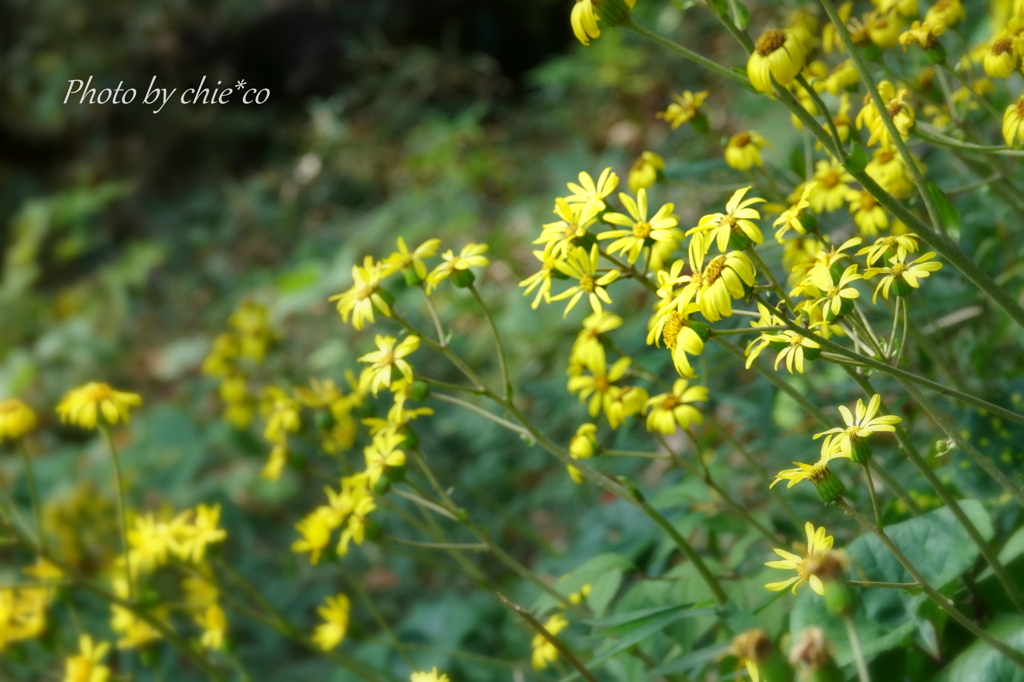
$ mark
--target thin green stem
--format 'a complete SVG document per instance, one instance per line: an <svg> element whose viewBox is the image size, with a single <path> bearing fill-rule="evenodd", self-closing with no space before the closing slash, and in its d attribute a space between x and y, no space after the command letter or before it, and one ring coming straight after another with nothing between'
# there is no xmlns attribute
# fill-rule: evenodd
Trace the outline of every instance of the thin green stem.
<svg viewBox="0 0 1024 682"><path fill-rule="evenodd" d="M853 509L841 496L835 503L863 527L877 536L912 578L920 585L927 596L976 637L984 641L997 651L1005 656L1018 666L1024 668L1024 653L996 639L968 618L954 606L952 602L932 587L916 568L906 557L899 548L883 530L879 529Z"/></svg>
<svg viewBox="0 0 1024 682"><path fill-rule="evenodd" d="M414 378L431 386L448 390L452 390L465 392L477 395L482 395L485 391L470 386L451 383L430 378L417 373Z"/></svg>
<svg viewBox="0 0 1024 682"><path fill-rule="evenodd" d="M944 61L940 66L939 72L944 71L950 75L977 101L998 121L1002 121L1003 115L995 106L976 91L965 79Z"/></svg>
<svg viewBox="0 0 1024 682"><path fill-rule="evenodd" d="M870 682L870 678L860 643L858 635L851 616L847 615L842 617L858 673L859 682Z"/></svg>
<svg viewBox="0 0 1024 682"><path fill-rule="evenodd" d="M881 509L878 502L875 488L872 477L872 473L870 468L868 462L861 462L865 475L875 518L875 523L878 528L882 528L883 526Z"/></svg>
<svg viewBox="0 0 1024 682"><path fill-rule="evenodd" d="M127 522L125 498L125 490L118 452L113 440L109 426L104 424L99 427L109 449L114 470L117 493L122 551L125 564L126 580L129 601L134 601L135 588L134 584L127 533Z"/></svg>
<svg viewBox="0 0 1024 682"><path fill-rule="evenodd" d="M402 642L397 636L358 580L352 578L345 570L339 572L353 591L357 593L371 615L391 642L391 646L397 651L410 670L415 671L417 666L406 650Z"/></svg>
<svg viewBox="0 0 1024 682"><path fill-rule="evenodd" d="M596 678L568 648L527 610L510 600L499 592L494 592L498 599L512 611L520 616L538 633L547 641L552 644L573 668L588 682L597 682Z"/></svg>
<svg viewBox="0 0 1024 682"><path fill-rule="evenodd" d="M445 346L447 343L443 327L436 309L422 282L418 285L424 297L426 306L434 324L438 339L438 343Z"/></svg>
<svg viewBox="0 0 1024 682"><path fill-rule="evenodd" d="M526 429L486 410L476 405L448 395L435 392L431 392L430 397L438 399L474 412L504 427L521 435L529 436L530 432Z"/></svg>
<svg viewBox="0 0 1024 682"><path fill-rule="evenodd" d="M487 306L480 295L474 284L472 284L468 287L476 300L487 320L493 336L498 355L504 395L506 400L511 400L514 395L514 390L510 380L507 364L506 356L498 329L496 323Z"/></svg>
<svg viewBox="0 0 1024 682"><path fill-rule="evenodd" d="M907 589L913 589L919 587L919 584L915 582L907 583L887 582L865 581L849 580L849 584L857 587L870 588Z"/></svg>
<svg viewBox="0 0 1024 682"><path fill-rule="evenodd" d="M628 19L622 26L683 57L723 77L745 86L749 86L749 79L744 75L720 65L716 62L703 56L657 34L635 23L632 19Z"/></svg>
<svg viewBox="0 0 1024 682"><path fill-rule="evenodd" d="M768 280L772 288L780 298L788 306L790 310L795 310L795 305L776 279L770 269L764 262L756 252L752 245L748 245L745 250L754 262L760 272L762 272Z"/></svg>
<svg viewBox="0 0 1024 682"><path fill-rule="evenodd" d="M432 549L449 549L465 551L479 551L488 549L486 544L482 543L448 543L415 541L391 536L387 536L386 541L402 545Z"/></svg>
<svg viewBox="0 0 1024 682"><path fill-rule="evenodd" d="M25 438L19 438L18 448L25 470L26 478L29 488L31 504L35 527L36 537L39 548L45 551L46 547L46 541L43 528L42 512L39 499L36 482L31 461L31 456L29 452Z"/></svg>

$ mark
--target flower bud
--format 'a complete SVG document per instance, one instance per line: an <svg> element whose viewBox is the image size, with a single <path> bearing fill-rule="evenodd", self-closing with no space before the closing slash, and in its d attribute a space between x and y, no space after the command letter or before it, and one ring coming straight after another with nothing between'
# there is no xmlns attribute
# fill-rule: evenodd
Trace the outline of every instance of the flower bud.
<svg viewBox="0 0 1024 682"><path fill-rule="evenodd" d="M734 656L746 667L752 678L764 680L766 682L790 682L793 678L793 670L784 657L775 648L763 630L757 629L751 629L734 637L727 653Z"/></svg>
<svg viewBox="0 0 1024 682"><path fill-rule="evenodd" d="M841 682L845 679L831 655L823 630L816 626L810 626L799 634L795 643L789 653L789 663L801 670L801 679L805 682Z"/></svg>
<svg viewBox="0 0 1024 682"><path fill-rule="evenodd" d="M402 272L405 283L410 286L416 286L423 281L413 266L402 269Z"/></svg>
<svg viewBox="0 0 1024 682"><path fill-rule="evenodd" d="M475 274L469 269L464 270L457 270L451 275L451 279L455 286L461 288L468 288L475 282Z"/></svg>
<svg viewBox="0 0 1024 682"><path fill-rule="evenodd" d="M851 450L851 461L855 463L865 463L873 456L873 449L867 439L854 436L850 436Z"/></svg>
<svg viewBox="0 0 1024 682"><path fill-rule="evenodd" d="M429 396L429 385L422 381L414 381L410 387L408 394L410 399L417 402L424 402Z"/></svg>
<svg viewBox="0 0 1024 682"><path fill-rule="evenodd" d="M824 554L808 557L805 564L806 571L820 580L824 589L824 600L827 610L833 615L846 617L851 616L856 606L856 594L845 578L845 557L841 552L831 551Z"/></svg>
<svg viewBox="0 0 1024 682"><path fill-rule="evenodd" d="M627 4L627 0L593 0L595 10L600 19L605 22L610 26L617 26L625 23L630 17L630 8L633 3Z"/></svg>
<svg viewBox="0 0 1024 682"><path fill-rule="evenodd" d="M808 479L814 484L820 499L827 504L834 501L840 497L845 493L845 484L830 469L827 463L822 462L817 464Z"/></svg>

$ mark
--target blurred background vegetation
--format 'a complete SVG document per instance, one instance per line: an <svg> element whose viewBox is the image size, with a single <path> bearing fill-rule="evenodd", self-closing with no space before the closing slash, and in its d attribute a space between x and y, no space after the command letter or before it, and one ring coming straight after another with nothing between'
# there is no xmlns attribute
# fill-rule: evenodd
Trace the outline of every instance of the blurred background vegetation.
<svg viewBox="0 0 1024 682"><path fill-rule="evenodd" d="M199 376L199 366L232 310L248 299L267 305L281 336L263 372L278 383L302 385L312 376L341 376L369 346L373 332L344 329L327 297L348 287L350 266L365 253L386 254L400 234L411 244L439 236L446 247L489 242L493 262L481 288L498 309L524 405L562 443L586 415L564 387L565 356L578 328L553 306L532 313L515 284L535 269L530 243L567 179L611 165L623 176L640 151L662 152L677 184L661 196L675 201L682 226L698 217L709 190L686 188L689 180L734 187L744 178L725 167L715 142L685 129L673 131L655 117L675 92L721 84L629 35L611 30L586 51L571 38L568 0L378 0L298 3L9 0L0 5L0 369L0 396L19 395L38 408L44 421L37 474L48 502L47 521L83 570L101 565L115 546L116 517L107 461L97 441L58 424L50 408L68 388L95 379L141 393L147 401L122 442L133 507L156 510L220 501L229 538L221 552L277 607L308 632L324 595L350 592L355 624L342 650L400 680L409 670L376 617L390 624L420 669L437 664L458 682L558 677L529 670L529 632L485 591L455 573L440 554L423 561L374 544L316 567L289 551L295 524L321 496L317 467L335 471L311 446L276 484L258 478L267 450L255 429L242 431L221 422L215 381ZM664 542L634 508L572 483L551 458L490 424L441 409L422 439L460 504L516 557L552 580L612 552L575 578L580 582L608 574L602 588L626 610L700 598ZM608 467L633 474L686 531L695 533L749 589L748 609L763 602L767 545L709 497L704 487L662 467L615 463ZM809 447L795 406L726 356L707 352L704 370L722 387L710 406L771 469ZM61 105L68 79L91 76L98 87L127 84L142 90L154 74L164 87L191 88L203 77L271 89L266 105L184 106L173 102L157 115L141 106ZM238 658L256 680L349 680L346 671L233 612L229 633ZM740 91L710 108L713 129L772 131L769 159L786 174L797 137L783 113ZM707 13L683 13L671 2L640 2L639 21L702 52L736 62ZM988 363L1006 338L966 324L956 331L957 361L1009 398L1021 365ZM450 291L446 309L462 353L482 364L492 355L490 339L465 297ZM58 652L68 644L51 637L0 654L0 679L41 680L39 647ZM756 477L735 475L734 455L723 451L714 466L733 494L766 518L768 492ZM540 592L491 558L482 558L486 572L520 603L531 605ZM57 613L79 615L83 629L104 633L106 611L86 596L74 596ZM689 649L708 628L697 619L673 626L653 647ZM643 321L630 320L630 348L652 371L669 370L666 354L645 355ZM834 401L841 372L791 379ZM0 474L25 505L28 492L13 460L3 458ZM987 257L998 258L1006 233L995 219L976 238L990 240ZM622 430L611 447L650 449L645 432ZM972 302L961 289L946 283L943 314ZM151 664L174 680L191 680L195 671L166 660ZM791 496L810 519L824 516L809 490ZM774 637L786 623L779 603L760 614ZM608 667L619 680L638 679L629 659ZM962 478L961 485L981 498L991 494L980 479ZM2 551L0 570L16 576L19 556ZM1016 438L1003 428L993 428L992 451ZM774 521L794 538L800 532L782 515ZM1013 528L1016 512L1004 511L997 522ZM379 615L352 589L360 584Z"/></svg>

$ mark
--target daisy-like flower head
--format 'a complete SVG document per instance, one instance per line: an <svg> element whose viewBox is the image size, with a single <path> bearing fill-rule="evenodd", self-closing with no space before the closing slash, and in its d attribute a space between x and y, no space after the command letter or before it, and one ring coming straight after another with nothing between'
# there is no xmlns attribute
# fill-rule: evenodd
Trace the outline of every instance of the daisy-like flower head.
<svg viewBox="0 0 1024 682"><path fill-rule="evenodd" d="M599 354L603 356L604 350L600 340L602 335L621 327L623 323L622 318L606 311L600 311L587 316L583 321L583 328L576 337L571 353L573 359L585 365L590 365Z"/></svg>
<svg viewBox="0 0 1024 682"><path fill-rule="evenodd" d="M753 87L759 91L770 95L774 93L772 78L781 86L785 86L792 82L803 68L806 57L805 46L795 32L783 29L769 29L755 42L755 48L748 61L747 72Z"/></svg>
<svg viewBox="0 0 1024 682"><path fill-rule="evenodd" d="M674 102L670 103L665 111L657 113L657 117L663 119L671 125L672 129L676 129L685 123L692 121L698 117L703 115L700 109L709 94L707 90L694 93L687 90L677 95L673 95Z"/></svg>
<svg viewBox="0 0 1024 682"><path fill-rule="evenodd" d="M475 278L470 267L483 267L491 263L483 254L488 251L489 245L483 244L470 243L463 247L458 255L454 254L453 250L446 251L442 256L443 262L437 266L426 276L427 286L426 290L429 295L441 282L450 277L457 286L464 287L471 285Z"/></svg>
<svg viewBox="0 0 1024 682"><path fill-rule="evenodd" d="M696 227L689 229L686 234L703 233L709 240L714 239L720 252L724 253L734 237L738 239L738 243L734 243L734 248L742 248L751 242L759 244L763 242L762 233L754 220L760 220L761 214L751 206L765 202L764 198L756 197L744 198L751 186L736 190L726 205L724 213L716 213L703 216Z"/></svg>
<svg viewBox="0 0 1024 682"><path fill-rule="evenodd" d="M646 402L644 410L648 412L646 423L648 431L666 434L672 434L680 427L687 430L692 423L703 424L702 414L691 404L695 402L705 402L708 398L708 389L703 386L688 386L687 379L677 379L673 385L672 391L652 397Z"/></svg>
<svg viewBox="0 0 1024 682"><path fill-rule="evenodd" d="M939 0L928 9L925 15L925 20L935 25L942 25L946 27L952 27L966 19L966 12L960 0Z"/></svg>
<svg viewBox="0 0 1024 682"><path fill-rule="evenodd" d="M747 287L752 286L756 277L756 270L748 255L740 251L732 251L726 254L720 255L711 260L701 273L701 288L697 295L697 303L701 312L708 320L713 322L732 315L731 300L743 298Z"/></svg>
<svg viewBox="0 0 1024 682"><path fill-rule="evenodd" d="M902 17L908 18L917 16L919 12L919 0L872 0L874 5L881 13L888 13L894 11Z"/></svg>
<svg viewBox="0 0 1024 682"><path fill-rule="evenodd" d="M539 633L533 636L531 643L532 651L532 665L535 670L542 670L547 668L549 664L557 659L558 652L555 646ZM556 635L570 625L565 616L560 613L555 613L548 618L543 625L545 630L552 635Z"/></svg>
<svg viewBox="0 0 1024 682"><path fill-rule="evenodd" d="M635 264L644 246L651 241L670 241L674 239L673 229L678 225L678 220L673 214L675 204L669 203L662 205L653 216L648 219L648 202L646 190L642 188L638 190L636 202L628 194L620 193L619 198L629 214L607 213L603 218L606 222L628 228L624 229L606 231L598 235L598 239L616 239L608 247L608 252L625 254L629 264Z"/></svg>
<svg viewBox="0 0 1024 682"><path fill-rule="evenodd" d="M696 303L690 303L685 306L686 314L680 313L678 308L669 300L669 305L662 307L651 319L651 326L646 343L657 345L662 340L666 348L670 350L675 368L682 378L692 378L696 376L686 354L699 356L704 350L704 341L708 331L707 326L703 323L689 319L690 315L700 309Z"/></svg>
<svg viewBox="0 0 1024 682"><path fill-rule="evenodd" d="M375 485L387 469L394 468L402 468L406 462L406 454L401 450L397 449L406 439L405 435L393 432L379 432L373 439L370 445L363 450L366 463L366 472L371 486Z"/></svg>
<svg viewBox="0 0 1024 682"><path fill-rule="evenodd" d="M594 356L594 361L585 367L591 373L571 377L568 381L568 390L573 393L577 393L581 402L589 398L588 411L591 417L597 416L604 405L612 399L611 393L617 388L614 384L624 376L631 363L630 358L626 357L619 358L610 368L607 367L605 355L602 351Z"/></svg>
<svg viewBox="0 0 1024 682"><path fill-rule="evenodd" d="M764 631L756 628L738 634L733 638L729 647L723 655L736 657L738 671L745 669L752 682L760 682L761 677L759 665L767 662L774 652L774 647ZM743 672L737 672L735 677L741 680Z"/></svg>
<svg viewBox="0 0 1024 682"><path fill-rule="evenodd" d="M823 459L812 465L793 461L797 468L780 471L770 486L773 487L782 480L788 481L787 488L791 488L801 481L808 480L814 484L820 499L827 504L839 498L845 491L845 486L842 482L829 468L828 460Z"/></svg>
<svg viewBox="0 0 1024 682"><path fill-rule="evenodd" d="M814 181L804 184L799 200L779 215L773 223L773 227L776 227L775 237L779 243L784 243L786 232L792 230L802 235L807 233L802 220L803 211L810 206L809 197L816 187L816 183Z"/></svg>
<svg viewBox="0 0 1024 682"><path fill-rule="evenodd" d="M403 377L410 378L414 376L411 365L404 359L416 350L420 343L420 338L414 335L408 336L400 342L390 336L384 336L377 334L375 340L378 350L366 354L358 358L359 362L369 363L371 365L364 369L360 377L360 387L369 389L376 396L380 387L390 387L392 380L393 369L397 369Z"/></svg>
<svg viewBox="0 0 1024 682"><path fill-rule="evenodd" d="M1024 41L1019 37L1003 33L992 41L983 59L983 67L986 74L994 78L1009 78L1019 65L1021 54L1024 49Z"/></svg>
<svg viewBox="0 0 1024 682"><path fill-rule="evenodd" d="M851 59L846 59L835 67L824 80L824 87L826 91L833 95L847 94L843 91L845 91L857 85L860 81L858 72L854 63ZM847 98L847 111L849 106Z"/></svg>
<svg viewBox="0 0 1024 682"><path fill-rule="evenodd" d="M588 255L586 248L578 247L571 251L566 261L559 261L556 265L559 271L571 278L578 280L577 284L550 299L552 301L569 300L563 316L564 318L581 298L586 295L594 312L602 311L602 303L611 304L612 300L605 287L618 279L621 273L617 270L612 270L600 276L597 273L599 258L599 249L595 242Z"/></svg>
<svg viewBox="0 0 1024 682"><path fill-rule="evenodd" d="M571 206L596 207L598 212L605 210L606 206L605 199L617 188L619 181L618 177L609 166L600 175L596 183L588 173L582 172L578 175L579 184L571 182L566 185L572 194L565 199Z"/></svg>
<svg viewBox="0 0 1024 682"><path fill-rule="evenodd" d="M397 237L397 251L391 254L384 262L384 266L392 272L411 269L410 273L415 274L416 282L424 280L427 275L427 268L422 259L435 257L437 250L441 243L441 239L429 239L419 246L415 250L410 252L403 238ZM409 273L407 280L412 277Z"/></svg>
<svg viewBox="0 0 1024 682"><path fill-rule="evenodd" d="M886 191L899 199L906 199L914 192L914 186L909 169L894 149L880 149L875 151L872 159L865 168L865 172L873 179Z"/></svg>
<svg viewBox="0 0 1024 682"><path fill-rule="evenodd" d="M71 423L87 429L95 429L99 421L112 425L130 422L130 408L142 406L142 398L137 394L119 391L104 383L91 382L66 394L57 407L57 411L63 423Z"/></svg>
<svg viewBox="0 0 1024 682"><path fill-rule="evenodd" d="M809 197L810 206L815 213L832 212L838 210L855 193L847 183L854 182L853 178L837 160L819 160L816 165L814 177L815 186Z"/></svg>
<svg viewBox="0 0 1024 682"><path fill-rule="evenodd" d="M874 11L865 17L864 25L871 42L881 48L886 49L895 47L899 41L899 37L903 24L901 19L896 13L885 13Z"/></svg>
<svg viewBox="0 0 1024 682"><path fill-rule="evenodd" d="M654 152L644 150L633 164L628 177L628 186L633 193L638 193L641 188L646 189L652 187L657 181L660 173L664 172L665 164L663 157Z"/></svg>
<svg viewBox="0 0 1024 682"><path fill-rule="evenodd" d="M17 399L8 399L0 402L0 442L8 439L17 440L36 427L36 415L25 403Z"/></svg>
<svg viewBox="0 0 1024 682"><path fill-rule="evenodd" d="M941 269L942 264L931 260L936 257L936 252L927 252L911 262L906 263L906 255L897 254L886 267L869 268L865 273L865 277L872 278L879 274L884 275L877 286L873 296L873 303L877 300L877 296L880 291L885 299L889 299L890 289L895 296L905 296L910 294L913 289L920 287L920 279L928 277L931 273Z"/></svg>
<svg viewBox="0 0 1024 682"><path fill-rule="evenodd" d="M879 93L886 104L886 111L903 139L907 138L915 123L916 117L915 111L905 99L910 94L907 88L896 89L890 81L882 81L878 87ZM884 149L889 150L894 148L894 143L881 115L868 94L865 99L865 106L858 114L856 121L857 128L867 127L871 133L867 145L872 146L877 143Z"/></svg>
<svg viewBox="0 0 1024 682"><path fill-rule="evenodd" d="M761 148L765 146L772 146L760 135L754 131L745 131L731 136L727 143L723 158L729 166L740 171L746 171L755 166L761 167L763 163Z"/></svg>
<svg viewBox="0 0 1024 682"><path fill-rule="evenodd" d="M347 632L349 622L350 604L349 598L344 593L331 597L327 597L325 605L318 607L317 612L325 622L316 627L312 639L322 650L328 651L338 646L343 640Z"/></svg>
<svg viewBox="0 0 1024 682"><path fill-rule="evenodd" d="M601 33L598 23L599 17L595 9L593 0L577 0L571 14L570 21L575 37L585 46L589 46L590 40L599 38Z"/></svg>
<svg viewBox="0 0 1024 682"><path fill-rule="evenodd" d="M543 225L540 237L532 243L537 244L544 244L546 248L550 246L553 250L553 255L560 259L565 258L569 253L587 233L589 227L595 223L598 215L602 209L600 205L596 203L584 204L580 203L571 205L563 198L556 198L554 212L561 220Z"/></svg>
<svg viewBox="0 0 1024 682"><path fill-rule="evenodd" d="M892 256L898 256L905 260L907 253L916 253L919 247L916 235L909 234L891 235L877 239L873 244L858 251L856 255L866 255L866 261L869 268L878 260Z"/></svg>
<svg viewBox="0 0 1024 682"><path fill-rule="evenodd" d="M778 370L779 365L784 362L788 371L792 374L795 368L797 372L804 373L804 365L805 359L810 360L816 359L820 354L820 344L792 330L785 330L779 335L771 339L775 341L780 341L785 344L778 354L773 368Z"/></svg>
<svg viewBox="0 0 1024 682"><path fill-rule="evenodd" d="M226 615L221 607L216 604L211 604L203 611L195 616L194 620L203 631L200 640L202 646L212 651L217 651L223 648L224 639L228 623Z"/></svg>
<svg viewBox="0 0 1024 682"><path fill-rule="evenodd" d="M889 220L885 211L874 196L866 190L862 189L858 192L852 191L848 198L849 204L849 210L862 235L867 236L876 236L880 230L889 227Z"/></svg>
<svg viewBox="0 0 1024 682"><path fill-rule="evenodd" d="M375 309L390 318L390 294L381 288L381 282L388 273L380 262L375 263L371 256L366 256L362 266L354 265L352 269L353 284L351 288L328 299L330 301L337 301L337 309L346 324L351 313L353 327L358 330L363 329L367 320L371 323L375 322L374 311Z"/></svg>
<svg viewBox="0 0 1024 682"><path fill-rule="evenodd" d="M299 403L278 387L268 386L263 391L261 409L266 418L266 426L264 432L264 438L274 443L283 443L287 433L297 432L300 426Z"/></svg>
<svg viewBox="0 0 1024 682"><path fill-rule="evenodd" d="M445 674L439 674L437 668L435 667L429 672L414 672L410 677L410 682L450 682L449 677Z"/></svg>
<svg viewBox="0 0 1024 682"><path fill-rule="evenodd" d="M834 536L827 535L824 527L815 528L811 522L805 522L805 529L807 543L802 556L777 548L772 549L782 560L766 562L765 566L776 569L796 571L796 575L783 581L769 583L765 585L767 589L778 592L791 588L792 593L796 594L797 588L805 582L809 583L812 590L819 595L824 595L824 586L818 577L808 572L808 560L831 551L834 543Z"/></svg>
<svg viewBox="0 0 1024 682"><path fill-rule="evenodd" d="M111 646L105 642L94 643L90 635L84 634L79 637L79 653L66 659L65 664L65 682L107 682L110 675L110 668L101 664Z"/></svg>
<svg viewBox="0 0 1024 682"><path fill-rule="evenodd" d="M938 37L944 33L946 28L946 24L933 24L928 21L914 21L909 29L899 36L899 42L905 53L911 44L917 44L924 50L932 50L939 46Z"/></svg>
<svg viewBox="0 0 1024 682"><path fill-rule="evenodd" d="M649 399L649 395L645 388L634 386L613 387L609 392L604 403L604 410L609 426L613 429L617 429L625 423L627 419L640 413Z"/></svg>
<svg viewBox="0 0 1024 682"><path fill-rule="evenodd" d="M1024 144L1024 95L1021 95L1015 103L1009 105L1005 110L1002 125L1002 133L1007 145L1012 146L1019 142Z"/></svg>
<svg viewBox="0 0 1024 682"><path fill-rule="evenodd" d="M812 297L809 303L811 308L821 306L826 319L830 321L835 318L848 313L852 310L853 300L860 296L860 291L848 285L864 277L857 272L858 264L850 264L836 282L831 271L819 265L811 270L805 283L800 287L805 295L809 295L808 286L817 290L818 295Z"/></svg>
<svg viewBox="0 0 1024 682"><path fill-rule="evenodd" d="M864 440L875 432L895 432L895 425L903 421L900 417L892 415L876 416L880 408L881 396L876 394L870 400L867 406L859 398L853 414L846 406L840 405L838 409L846 426L833 428L815 435L814 439L830 434L834 435L830 447L833 453L838 452L858 463L865 461L871 456L871 446Z"/></svg>

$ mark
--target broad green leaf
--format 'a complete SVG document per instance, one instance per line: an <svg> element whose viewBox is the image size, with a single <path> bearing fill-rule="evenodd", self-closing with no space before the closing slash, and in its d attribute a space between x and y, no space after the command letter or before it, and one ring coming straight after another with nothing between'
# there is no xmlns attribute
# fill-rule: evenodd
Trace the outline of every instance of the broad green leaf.
<svg viewBox="0 0 1024 682"><path fill-rule="evenodd" d="M619 554L605 553L593 557L574 570L560 577L554 584L555 590L567 596L578 591L583 585L590 584L593 601L588 596L588 604L596 614L602 614L617 592L624 571L634 568L634 564L627 558ZM537 598L533 605L533 610L539 614L559 606L554 597L545 593Z"/></svg>
<svg viewBox="0 0 1024 682"><path fill-rule="evenodd" d="M961 226L961 218L960 213L938 186L934 183L930 181L926 181L926 186L939 214L940 219L946 232L951 233L951 236L958 236Z"/></svg>
<svg viewBox="0 0 1024 682"><path fill-rule="evenodd" d="M693 606L693 604L681 604L634 610L622 613L615 614L607 617L593 620L583 621L588 625L603 628L612 628L617 626L642 620L669 612L684 609Z"/></svg>
<svg viewBox="0 0 1024 682"><path fill-rule="evenodd" d="M705 647L688 653L652 670L651 675L666 675L696 670L714 661L730 647L730 643L726 642Z"/></svg>
<svg viewBox="0 0 1024 682"><path fill-rule="evenodd" d="M936 682L1024 682L1024 671L1016 666L1008 659L983 642L978 640L961 653L943 672ZM1017 649L1024 649L1024 618L1014 615L999 614L987 629L991 635Z"/></svg>
<svg viewBox="0 0 1024 682"><path fill-rule="evenodd" d="M856 140L852 140L850 147L850 152L847 164L848 170L852 173L858 173L864 170L868 164L869 160L866 150Z"/></svg>

